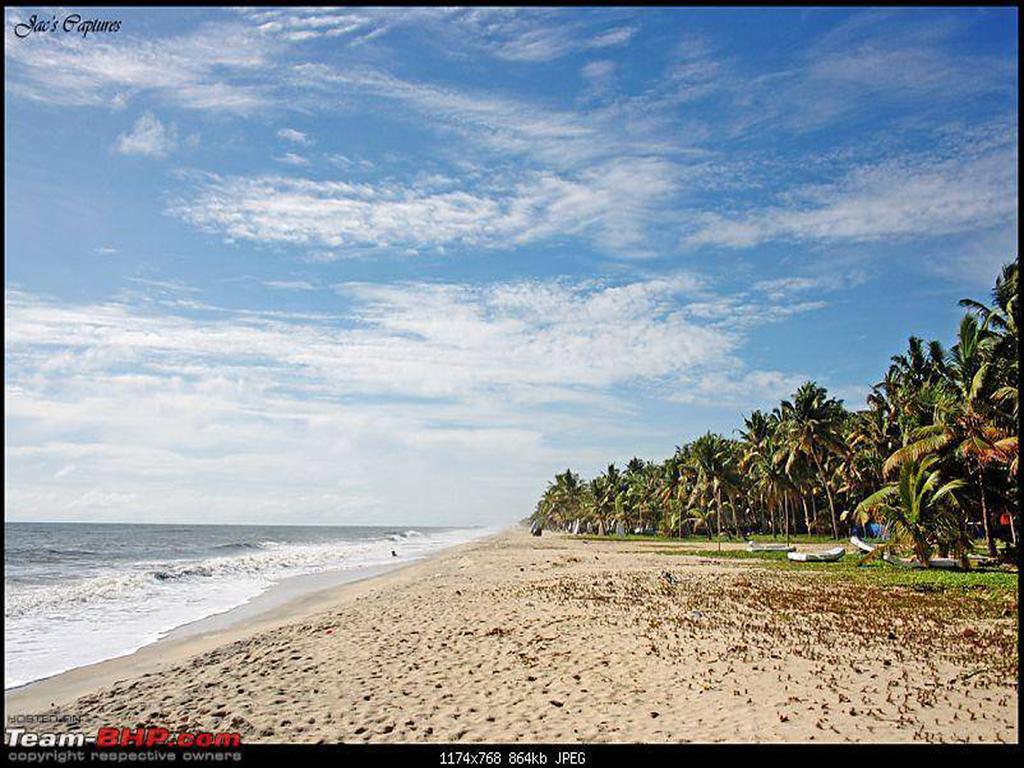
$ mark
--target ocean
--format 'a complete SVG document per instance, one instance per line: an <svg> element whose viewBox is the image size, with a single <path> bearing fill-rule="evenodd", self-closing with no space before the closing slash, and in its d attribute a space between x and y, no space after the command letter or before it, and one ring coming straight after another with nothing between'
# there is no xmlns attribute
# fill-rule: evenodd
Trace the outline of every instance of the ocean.
<svg viewBox="0 0 1024 768"><path fill-rule="evenodd" d="M352 580L385 567L394 567L489 533L483 529L418 527L177 525L5 523L5 689L81 666L133 652L183 625L237 608L291 577L337 571L340 580Z"/></svg>

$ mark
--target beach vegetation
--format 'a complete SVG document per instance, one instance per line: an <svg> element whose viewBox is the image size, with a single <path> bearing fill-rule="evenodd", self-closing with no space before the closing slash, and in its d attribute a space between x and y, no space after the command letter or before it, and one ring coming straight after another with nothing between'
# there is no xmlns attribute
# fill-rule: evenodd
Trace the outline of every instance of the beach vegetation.
<svg viewBox="0 0 1024 768"><path fill-rule="evenodd" d="M744 416L733 437L710 432L676 446L669 458L657 461L634 457L621 469L612 463L587 482L570 469L556 476L542 495L531 519L544 526L588 535L717 540L717 552L724 541L771 538L797 541L801 537L836 540L853 534L880 544L878 554L908 555L925 566L934 554L956 558L966 567L975 548L983 547L989 556L1015 561L1020 520L1017 489L1019 465L1018 266L1016 260L1004 265L987 302L966 298L959 303L965 310L951 347L913 336L872 387L862 408L851 410L816 381L808 381L770 411L755 410Z"/></svg>

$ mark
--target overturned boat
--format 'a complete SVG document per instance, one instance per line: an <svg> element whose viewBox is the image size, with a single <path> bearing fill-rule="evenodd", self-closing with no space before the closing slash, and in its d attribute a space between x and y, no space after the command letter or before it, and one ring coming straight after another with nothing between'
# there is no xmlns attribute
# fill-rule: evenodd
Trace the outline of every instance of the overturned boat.
<svg viewBox="0 0 1024 768"><path fill-rule="evenodd" d="M856 536L851 536L850 541L858 550L866 553L870 553L874 551L875 545L868 544Z"/></svg>
<svg viewBox="0 0 1024 768"><path fill-rule="evenodd" d="M787 556L789 560L800 562L835 562L841 559L845 554L845 548L841 546L820 552L789 552Z"/></svg>
<svg viewBox="0 0 1024 768"><path fill-rule="evenodd" d="M926 566L915 560L907 558L899 558L887 552L883 556L883 560L892 565L907 568L923 568L927 567L939 569L958 569L962 567L961 561L955 558L945 557L935 557L931 558Z"/></svg>
<svg viewBox="0 0 1024 768"><path fill-rule="evenodd" d="M748 541L747 551L752 552L794 552L796 548L792 545L781 543L775 543Z"/></svg>

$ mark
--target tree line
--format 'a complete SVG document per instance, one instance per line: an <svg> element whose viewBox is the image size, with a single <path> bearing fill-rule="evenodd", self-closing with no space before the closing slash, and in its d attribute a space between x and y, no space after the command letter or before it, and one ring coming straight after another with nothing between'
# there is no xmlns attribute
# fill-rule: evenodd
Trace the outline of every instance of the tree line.
<svg viewBox="0 0 1024 768"><path fill-rule="evenodd" d="M989 556L997 555L997 541L1004 540L1006 554L1016 554L1019 515L1017 496L1019 412L1017 261L1004 265L987 302L964 299L959 304L966 309L951 347L911 336L906 351L893 357L883 379L872 387L864 409L852 411L811 380L769 412L755 409L732 438L709 432L679 447L663 462L633 458L621 469L614 464L588 481L569 468L549 483L530 519L540 525L558 528L603 533L616 529L677 536L826 534L835 538L883 526L891 547L903 547L925 564L933 552L965 558L975 539L984 537Z"/></svg>

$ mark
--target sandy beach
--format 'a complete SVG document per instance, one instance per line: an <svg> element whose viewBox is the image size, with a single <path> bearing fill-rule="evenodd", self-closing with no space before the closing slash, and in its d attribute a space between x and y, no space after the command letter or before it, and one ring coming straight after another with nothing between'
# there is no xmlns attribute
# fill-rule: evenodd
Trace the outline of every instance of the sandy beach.
<svg viewBox="0 0 1024 768"><path fill-rule="evenodd" d="M551 534L536 538L517 528L385 575L311 595L224 629L165 640L125 657L71 671L6 694L7 716L53 711L80 716L85 731L111 724L240 731L245 742L836 742L971 741L1017 741L1017 596L964 591L955 595L837 579L821 568L804 571L772 569L754 561L679 555L678 548L700 548L699 544L587 540Z"/></svg>

